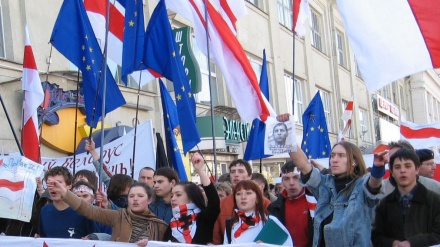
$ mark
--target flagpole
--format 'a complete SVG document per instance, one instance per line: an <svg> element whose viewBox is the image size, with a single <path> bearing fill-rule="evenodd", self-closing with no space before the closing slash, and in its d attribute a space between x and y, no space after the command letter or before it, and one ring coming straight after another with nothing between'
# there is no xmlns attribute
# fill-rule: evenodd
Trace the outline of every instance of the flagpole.
<svg viewBox="0 0 440 247"><path fill-rule="evenodd" d="M292 35L293 39L292 46L292 80L293 78L292 83L293 83L292 88L292 115L296 114L295 113L295 46L296 36L295 29L296 25L295 20L295 1L299 1L297 0L293 0L292 3ZM299 115L298 118L300 117Z"/></svg>
<svg viewBox="0 0 440 247"><path fill-rule="evenodd" d="M53 47L52 43L51 46L49 56L46 62L47 63L46 80L46 88L43 88L44 98L43 97L42 112L44 113L45 109L46 95L46 90L48 82L49 71L51 63L51 59ZM41 163L41 137L43 132L44 118L44 114L43 115L42 113L41 122L41 127L39 126L40 131L39 134L39 157L38 159ZM78 92L77 93L78 95Z"/></svg>
<svg viewBox="0 0 440 247"><path fill-rule="evenodd" d="M214 119L213 98L213 93L211 75L210 56L209 41L209 33L208 16L207 5L210 1L204 1L205 5L205 17L206 29L205 27L206 33L207 57L208 77L210 96L210 102L211 124L211 130L213 142L213 147L214 169L214 175L217 180L217 162L216 143L216 139L214 134L215 126Z"/></svg>
<svg viewBox="0 0 440 247"><path fill-rule="evenodd" d="M111 1L107 0L106 13L106 24L105 41L104 52L103 57L104 55L104 60L101 66L101 73L105 72L104 73L103 78L103 85L102 106L101 127L101 133L100 158L99 180L99 188L101 192L102 187L101 182L102 184L103 162L104 140L104 121L105 115L106 97L107 75L106 71L107 67L107 55L108 39L110 12L110 2ZM99 86L97 92L98 95L99 90ZM91 137L91 132L90 135Z"/></svg>
<svg viewBox="0 0 440 247"><path fill-rule="evenodd" d="M74 176L76 172L76 150L77 134L78 120L77 122L78 117L78 113L79 95L79 81L80 71L78 68L77 75L77 93L75 111L75 122L74 135L73 152L74 150L73 157L73 166L72 170Z"/></svg>
<svg viewBox="0 0 440 247"><path fill-rule="evenodd" d="M130 166L131 170L131 174L132 180L134 177L134 169L135 159L136 141L137 135L138 117L139 108L140 92L142 76L142 71L140 71L138 86L137 94L137 98L136 111L135 117L134 136L134 140L133 147L132 160Z"/></svg>
<svg viewBox="0 0 440 247"><path fill-rule="evenodd" d="M0 95L0 101L1 103L6 116L10 127L12 132L17 145L21 155L23 156L24 154L23 150L20 144L16 134L13 128L12 123L11 121L8 113L3 100L1 94Z"/></svg>

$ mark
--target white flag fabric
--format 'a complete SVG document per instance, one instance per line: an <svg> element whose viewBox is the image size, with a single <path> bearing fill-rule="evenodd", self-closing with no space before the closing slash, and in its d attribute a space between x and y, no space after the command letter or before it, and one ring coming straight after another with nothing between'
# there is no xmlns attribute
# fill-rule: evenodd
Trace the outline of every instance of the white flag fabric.
<svg viewBox="0 0 440 247"><path fill-rule="evenodd" d="M25 47L24 52L23 67L22 90L24 91L23 112L23 125L21 145L25 156L34 161L38 162L40 156L39 127L37 111L38 108L44 99L44 93L42 87L33 52L30 41L28 29L26 25L25 30Z"/></svg>
<svg viewBox="0 0 440 247"><path fill-rule="evenodd" d="M308 18L310 14L310 9L309 4L307 0L294 0L293 3L293 8L294 12L293 19L294 28L293 29L296 34L300 37L303 37L305 34L305 30L306 32L305 26L308 20Z"/></svg>
<svg viewBox="0 0 440 247"><path fill-rule="evenodd" d="M43 170L43 166L28 159L22 156L13 156L9 155L9 156L0 157L0 217L3 218L16 219L22 221L29 222L32 215L32 209L36 187L36 178L42 174Z"/></svg>
<svg viewBox="0 0 440 247"><path fill-rule="evenodd" d="M206 1L209 21L204 20L205 6L204 1L200 0L166 0L167 7L187 19L193 24L195 36L197 44L202 52L207 54L206 39L206 23L208 23L210 57L220 69L225 80L229 93L242 120L249 122L256 118L260 117L264 122L268 116L275 115L274 111L261 92L256 75L253 70L243 48L224 18L210 1ZM242 0L233 0L239 2L245 2Z"/></svg>
<svg viewBox="0 0 440 247"><path fill-rule="evenodd" d="M440 67L440 23L438 19L440 13L439 2L435 1L367 0L352 1L348 0L337 0L337 5L344 23L346 33L367 87L370 92L379 89L392 82L403 77L429 69Z"/></svg>
<svg viewBox="0 0 440 247"><path fill-rule="evenodd" d="M401 121L400 130L401 135L401 139L407 140L413 147L417 149L435 147L440 145L440 122L430 124L426 124L420 125L410 122L406 121Z"/></svg>

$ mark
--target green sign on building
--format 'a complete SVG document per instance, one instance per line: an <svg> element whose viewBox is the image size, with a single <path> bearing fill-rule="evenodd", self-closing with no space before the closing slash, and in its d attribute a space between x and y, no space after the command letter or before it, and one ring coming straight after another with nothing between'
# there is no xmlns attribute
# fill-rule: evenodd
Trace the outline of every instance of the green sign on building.
<svg viewBox="0 0 440 247"><path fill-rule="evenodd" d="M181 57L185 70L185 72L188 77L191 87L193 93L197 93L201 91L201 75L199 66L197 61L192 51L191 40L191 34L190 27L182 27L184 28L173 29L174 34L175 36L175 40L178 46Z"/></svg>

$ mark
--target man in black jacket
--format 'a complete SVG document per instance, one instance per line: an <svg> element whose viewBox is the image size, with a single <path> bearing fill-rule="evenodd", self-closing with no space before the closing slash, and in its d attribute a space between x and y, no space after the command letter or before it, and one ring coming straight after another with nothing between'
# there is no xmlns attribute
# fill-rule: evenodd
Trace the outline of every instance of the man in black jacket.
<svg viewBox="0 0 440 247"><path fill-rule="evenodd" d="M372 241L374 246L412 246L428 246L440 244L440 195L426 189L422 184L417 182L417 175L419 170L420 162L417 155L414 151L406 149L400 149L391 156L390 163L391 174L397 185L396 189L390 194L381 200L376 209L376 214L372 232Z"/></svg>
<svg viewBox="0 0 440 247"><path fill-rule="evenodd" d="M308 199L309 195L306 194L306 190L300 183L300 173L291 160L281 167L282 183L285 188L279 195L276 201L272 202L268 208L270 214L276 217L285 225L293 239L296 246L304 247L312 245L313 231L312 215L314 212L314 208L309 208L314 203L309 203ZM311 196L312 198L316 206L316 200Z"/></svg>

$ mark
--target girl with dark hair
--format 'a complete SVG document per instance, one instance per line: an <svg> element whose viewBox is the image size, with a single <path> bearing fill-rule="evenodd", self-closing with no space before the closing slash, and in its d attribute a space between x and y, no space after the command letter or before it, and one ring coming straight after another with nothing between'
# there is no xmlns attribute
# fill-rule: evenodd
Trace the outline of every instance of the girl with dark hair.
<svg viewBox="0 0 440 247"><path fill-rule="evenodd" d="M288 231L282 223L275 217L269 215L263 203L263 195L258 185L254 182L250 180L242 180L233 189L235 211L232 219L228 219L226 225L227 225L224 238L224 244L248 243L253 242L269 219L273 220L288 236L286 240L283 244L283 246L294 246L292 239Z"/></svg>
<svg viewBox="0 0 440 247"><path fill-rule="evenodd" d="M208 199L207 205L199 186L191 182L179 182L172 188L171 197L171 202L173 215L166 234L166 240L171 240L175 242L194 244L202 244L206 245L212 241L212 236L214 224L220 212L220 200L214 186L203 169L204 163L200 153L194 153L191 158L195 171L199 174L202 186Z"/></svg>
<svg viewBox="0 0 440 247"><path fill-rule="evenodd" d="M59 193L63 201L80 214L90 219L112 227L111 241L135 243L139 246L146 246L149 240L162 241L167 227L166 223L156 217L148 208L148 204L151 203L152 191L145 183L134 183L128 191L128 201L127 208L121 208L118 210L110 210L91 205L75 195L74 193L68 190L56 180L48 184L49 191Z"/></svg>

